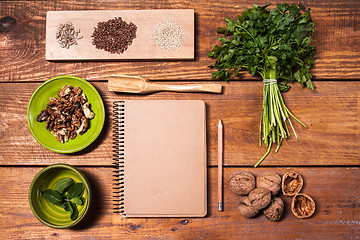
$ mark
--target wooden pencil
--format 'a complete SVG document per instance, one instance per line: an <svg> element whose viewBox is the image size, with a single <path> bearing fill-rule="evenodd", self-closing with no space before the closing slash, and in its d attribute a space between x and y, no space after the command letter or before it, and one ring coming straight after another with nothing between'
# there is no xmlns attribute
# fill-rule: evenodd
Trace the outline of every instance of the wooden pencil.
<svg viewBox="0 0 360 240"><path fill-rule="evenodd" d="M223 126L221 120L222 119L219 119L218 130L218 211L223 211L223 195L222 197L223 191L223 147Z"/></svg>

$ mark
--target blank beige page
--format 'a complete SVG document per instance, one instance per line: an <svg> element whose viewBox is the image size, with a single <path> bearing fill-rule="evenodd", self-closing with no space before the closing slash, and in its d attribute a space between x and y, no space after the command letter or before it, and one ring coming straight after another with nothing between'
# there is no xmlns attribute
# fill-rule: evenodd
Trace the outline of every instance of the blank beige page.
<svg viewBox="0 0 360 240"><path fill-rule="evenodd" d="M124 193L125 197L124 211L127 217L157 216L162 217L205 216L207 211L206 162L206 116L204 101L194 100L130 100L125 102L125 109L124 114L125 118L124 129L125 138L124 145Z"/></svg>

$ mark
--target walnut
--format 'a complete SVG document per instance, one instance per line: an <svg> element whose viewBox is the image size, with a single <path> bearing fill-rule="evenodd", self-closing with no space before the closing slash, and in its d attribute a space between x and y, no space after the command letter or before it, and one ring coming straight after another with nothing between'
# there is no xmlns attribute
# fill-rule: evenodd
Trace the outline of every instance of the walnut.
<svg viewBox="0 0 360 240"><path fill-rule="evenodd" d="M255 188L250 192L248 196L252 207L257 210L260 210L266 207L271 201L271 192L268 190L264 188Z"/></svg>
<svg viewBox="0 0 360 240"><path fill-rule="evenodd" d="M297 173L293 172L289 172L285 174L284 173L282 180L282 191L284 195L293 196L300 192L303 186L303 179L301 175Z"/></svg>
<svg viewBox="0 0 360 240"><path fill-rule="evenodd" d="M236 193L242 195L246 195L252 190L255 188L255 178L251 173L243 171L238 171L231 174L229 182L231 190Z"/></svg>
<svg viewBox="0 0 360 240"><path fill-rule="evenodd" d="M279 221L283 213L284 208L284 204L281 198L278 197L274 197L271 202L266 208L263 212L267 219L268 219L271 221Z"/></svg>
<svg viewBox="0 0 360 240"><path fill-rule="evenodd" d="M87 101L85 104L83 104L82 108L85 116L87 119L91 119L94 118L94 114L95 115L90 109L90 105Z"/></svg>
<svg viewBox="0 0 360 240"><path fill-rule="evenodd" d="M84 117L84 118L81 119L81 125L76 132L78 134L83 134L86 130L88 126L88 119Z"/></svg>
<svg viewBox="0 0 360 240"><path fill-rule="evenodd" d="M249 218L253 217L257 215L259 211L251 206L251 204L250 200L248 196L245 196L240 199L240 205L238 209L241 215L245 217Z"/></svg>
<svg viewBox="0 0 360 240"><path fill-rule="evenodd" d="M73 93L74 91L75 95L80 96L82 93L82 89L80 87L76 86L73 88Z"/></svg>
<svg viewBox="0 0 360 240"><path fill-rule="evenodd" d="M72 139L75 139L77 135L76 131L73 131L69 133L69 137Z"/></svg>
<svg viewBox="0 0 360 240"><path fill-rule="evenodd" d="M37 116L36 120L39 122L47 120L49 116L49 114L46 110L42 110L40 114Z"/></svg>
<svg viewBox="0 0 360 240"><path fill-rule="evenodd" d="M87 102L87 99L85 94L81 94L80 97L82 105L83 104Z"/></svg>
<svg viewBox="0 0 360 240"><path fill-rule="evenodd" d="M308 195L299 193L300 194L295 195L293 198L291 206L291 209L294 215L298 218L308 218L312 216L315 211L315 203L313 199L309 196Z"/></svg>
<svg viewBox="0 0 360 240"><path fill-rule="evenodd" d="M281 187L281 178L279 174L274 172L267 172L262 174L256 178L256 186L258 187L262 187L267 189L271 192L272 196L275 196L279 191Z"/></svg>
<svg viewBox="0 0 360 240"><path fill-rule="evenodd" d="M74 114L73 116L72 114L72 125L76 127L80 127L81 126L81 122L79 118Z"/></svg>
<svg viewBox="0 0 360 240"><path fill-rule="evenodd" d="M65 85L57 94L59 98L50 97L46 109L41 111L41 112L37 117L37 121L41 122L46 120L46 128L55 136L58 141L62 143L66 142L70 139L75 139L78 134L83 134L87 129L89 125L88 119L92 119L95 115L90 109L90 105L87 101L87 99L85 95L79 87L73 87L69 85Z"/></svg>
<svg viewBox="0 0 360 240"><path fill-rule="evenodd" d="M72 92L72 87L70 85L67 85L63 86L61 90L58 94L59 97L64 97L69 94L70 94L71 90Z"/></svg>

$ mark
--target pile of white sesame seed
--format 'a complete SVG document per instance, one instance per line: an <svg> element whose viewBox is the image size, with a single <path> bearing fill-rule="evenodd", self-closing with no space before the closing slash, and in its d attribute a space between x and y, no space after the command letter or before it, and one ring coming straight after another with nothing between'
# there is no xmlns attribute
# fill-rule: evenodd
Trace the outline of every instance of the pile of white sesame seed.
<svg viewBox="0 0 360 240"><path fill-rule="evenodd" d="M171 20L163 20L163 21L155 25L153 35L153 39L155 40L156 46L158 46L167 51L173 51L183 46L183 40L185 36L184 32L181 26L175 22Z"/></svg>

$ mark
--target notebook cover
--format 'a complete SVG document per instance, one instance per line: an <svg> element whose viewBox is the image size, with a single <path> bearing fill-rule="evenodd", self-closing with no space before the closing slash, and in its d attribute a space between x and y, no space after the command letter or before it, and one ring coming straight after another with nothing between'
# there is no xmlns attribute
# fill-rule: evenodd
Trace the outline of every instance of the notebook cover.
<svg viewBox="0 0 360 240"><path fill-rule="evenodd" d="M123 148L123 177L120 181L123 188L121 202L123 207L121 212L123 216L130 217L201 217L207 214L207 189L206 166L206 114L204 102L199 100L125 100L123 104L123 131L124 135Z"/></svg>

